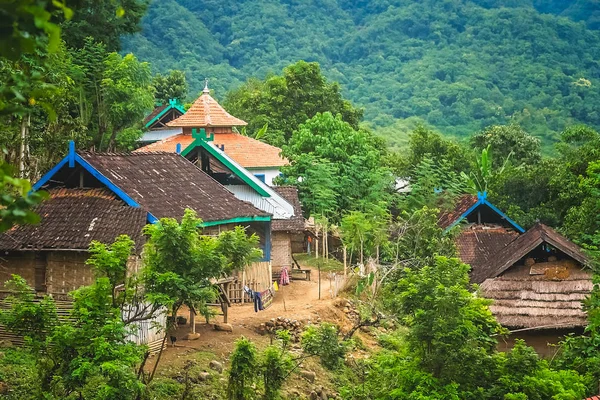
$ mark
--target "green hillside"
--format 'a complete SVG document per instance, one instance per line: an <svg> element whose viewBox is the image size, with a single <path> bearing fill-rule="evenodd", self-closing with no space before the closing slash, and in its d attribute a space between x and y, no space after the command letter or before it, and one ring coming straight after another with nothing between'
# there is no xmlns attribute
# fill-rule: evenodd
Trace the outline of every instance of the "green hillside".
<svg viewBox="0 0 600 400"><path fill-rule="evenodd" d="M560 1L522 0L505 1L495 0L431 0L421 1L395 0L356 1L350 0L251 0L231 2L216 0L161 0L152 2L141 34L125 39L125 50L132 51L140 58L151 62L156 71L185 70L194 94L198 93L206 76L219 97L251 76L262 77L300 59L319 62L328 78L340 82L347 97L365 109L365 121L390 139L392 144L401 144L403 132L420 120L447 134L462 137L491 124L515 121L550 144L558 131L571 124L584 123L600 128L600 38L597 0Z"/></svg>

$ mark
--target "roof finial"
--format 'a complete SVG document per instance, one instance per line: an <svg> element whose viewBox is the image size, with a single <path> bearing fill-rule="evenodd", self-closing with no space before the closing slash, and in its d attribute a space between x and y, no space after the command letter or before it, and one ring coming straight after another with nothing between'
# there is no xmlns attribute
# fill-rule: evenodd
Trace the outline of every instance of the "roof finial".
<svg viewBox="0 0 600 400"><path fill-rule="evenodd" d="M210 91L208 87L208 78L205 78L205 86L203 90L203 93L209 94L210 92Z"/></svg>

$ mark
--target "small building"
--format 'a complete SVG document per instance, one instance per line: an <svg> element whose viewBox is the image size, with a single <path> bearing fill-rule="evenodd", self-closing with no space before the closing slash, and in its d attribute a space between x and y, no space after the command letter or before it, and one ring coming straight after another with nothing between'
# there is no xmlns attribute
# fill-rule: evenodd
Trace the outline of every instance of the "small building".
<svg viewBox="0 0 600 400"><path fill-rule="evenodd" d="M260 180L268 185L272 185L275 178L280 175L280 168L289 162L280 156L281 149L244 135L237 132L236 127L247 126L246 122L231 115L211 96L207 86L201 95L184 114L165 124L173 134L156 142L140 148L136 152L148 152L163 151L175 153L178 147L184 149L194 142L193 130L197 131L204 130L208 136L212 137L213 144L221 150L237 163L248 170Z"/></svg>
<svg viewBox="0 0 600 400"><path fill-rule="evenodd" d="M302 214L302 210L297 188L293 186L276 186L273 189L294 206L294 216L287 219L273 219L272 224L272 263L274 267L287 267L291 268L293 264L292 255L299 242L301 247L304 237L304 229L305 221Z"/></svg>
<svg viewBox="0 0 600 400"><path fill-rule="evenodd" d="M180 129L167 127L167 123L179 117L185 113L185 110L177 99L172 99L166 104L157 104L153 111L143 120L143 124L146 131L138 141L141 146L156 142L168 138L181 132Z"/></svg>
<svg viewBox="0 0 600 400"><path fill-rule="evenodd" d="M589 260L582 249L548 226L539 223L497 253L489 261L490 274L481 285L481 295L492 300L491 310L500 324L508 328L513 332L507 345L517 338L523 338L542 354L548 354L547 343L556 343L565 333L581 330L587 325L587 317L582 308L582 302L589 294L593 288L592 271L588 268Z"/></svg>
<svg viewBox="0 0 600 400"><path fill-rule="evenodd" d="M486 192L476 195L464 195L459 198L453 209L446 211L441 214L438 222L439 226L448 231L454 228L459 229L455 241L459 257L464 263L471 265L470 277L472 282L481 284L489 275L489 262L493 259L494 255L503 249L525 230L496 207L488 200Z"/></svg>
<svg viewBox="0 0 600 400"><path fill-rule="evenodd" d="M256 288L265 289L270 287L271 215L238 198L201 170L181 156L173 153L135 154L111 154L76 152L72 142L68 155L34 185L33 190L43 189L50 192L51 198L36 208L42 218L41 224L32 226L17 226L0 236L0 251L6 252L0 267L0 278L8 277L12 274L22 274L38 291L56 295L64 295L80 286L91 282L91 270L85 263L88 247L92 239L111 244L119 234L127 234L136 240L138 255L142 244L141 230L146 223L153 223L164 217L181 219L186 208L194 210L203 221L204 232L211 234L242 225L250 232L259 235L264 259L250 268Z"/></svg>

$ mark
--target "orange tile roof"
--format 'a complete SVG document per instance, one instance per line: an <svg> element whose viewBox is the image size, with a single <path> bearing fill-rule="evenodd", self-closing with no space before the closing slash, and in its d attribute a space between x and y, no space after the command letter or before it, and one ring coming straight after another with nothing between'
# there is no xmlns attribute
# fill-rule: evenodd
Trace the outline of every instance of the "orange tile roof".
<svg viewBox="0 0 600 400"><path fill-rule="evenodd" d="M246 122L231 115L215 100L205 91L192 105L184 114L176 119L169 122L165 125L172 127L192 127L196 128L209 127L223 127L246 126Z"/></svg>
<svg viewBox="0 0 600 400"><path fill-rule="evenodd" d="M257 168L280 167L288 164L288 161L280 156L281 149L262 142L252 138L235 133L223 133L221 134L215 134L213 144L220 148L224 146L223 152L230 157L244 168ZM137 149L135 152L155 152L160 151L175 152L177 144L181 144L182 151L195 140L191 135L179 134Z"/></svg>

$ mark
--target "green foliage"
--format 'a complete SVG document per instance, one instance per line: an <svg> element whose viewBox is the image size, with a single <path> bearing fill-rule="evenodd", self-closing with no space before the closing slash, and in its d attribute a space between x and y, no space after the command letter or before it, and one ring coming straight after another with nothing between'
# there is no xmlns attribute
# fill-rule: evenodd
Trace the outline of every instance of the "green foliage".
<svg viewBox="0 0 600 400"><path fill-rule="evenodd" d="M426 206L430 208L441 207L447 207L453 205L458 196L469 191L465 178L460 174L454 171L450 163L444 157L436 161L427 155L414 167L410 180L410 191L404 195L399 202L399 208L409 211L419 209Z"/></svg>
<svg viewBox="0 0 600 400"><path fill-rule="evenodd" d="M83 47L87 37L92 37L106 45L109 51L119 51L121 47L121 37L127 34L132 34L141 30L140 22L149 4L149 0L120 0L110 1L78 0L79 7L71 19L62 24L63 36L69 47L76 48Z"/></svg>
<svg viewBox="0 0 600 400"><path fill-rule="evenodd" d="M60 26L53 20L53 16L57 11L61 11L67 20L72 18L74 9L67 7L66 2L60 1L47 2L41 1L20 0L18 1L5 1L0 4L0 13L1 17L0 29L2 36L0 40L0 57L5 57L16 60L24 53L33 53L38 47L47 47L51 52L59 47L61 31Z"/></svg>
<svg viewBox="0 0 600 400"><path fill-rule="evenodd" d="M301 343L304 352L310 355L318 356L323 366L329 369L336 369L343 363L347 348L346 344L339 339L339 330L337 326L329 323L322 323L319 327L309 326L302 335Z"/></svg>
<svg viewBox="0 0 600 400"><path fill-rule="evenodd" d="M350 259L352 259L352 254L356 255L362 264L365 256L376 258L380 247L387 241L388 235L388 228L391 217L385 208L374 204L368 213L357 211L352 211L343 217L340 224L342 241L351 253Z"/></svg>
<svg viewBox="0 0 600 400"><path fill-rule="evenodd" d="M496 340L491 336L502 331L488 308L489 301L472 295L468 274L469 266L461 263L458 259L451 259L444 257L436 257L433 264L419 269L405 269L403 277L396 282L391 282L388 288L389 298L389 307L401 318L410 329L407 339L409 349L420 361L420 368L447 383L453 382L476 387L481 378L480 373L489 369L490 356L495 349Z"/></svg>
<svg viewBox="0 0 600 400"><path fill-rule="evenodd" d="M257 378L256 372L258 361L257 352L254 344L247 339L243 337L236 342L235 348L231 356L231 368L229 372L228 380L227 395L229 400L246 400L254 398L255 394L251 387Z"/></svg>
<svg viewBox="0 0 600 400"><path fill-rule="evenodd" d="M155 90L155 100L163 104L168 104L169 100L179 100L182 104L185 100L188 92L188 86L184 71L172 70L166 75L156 74L153 79L153 86Z"/></svg>
<svg viewBox="0 0 600 400"><path fill-rule="evenodd" d="M339 116L334 117L330 112L315 115L292 134L288 145L284 145L282 154L290 160L290 165L282 168L287 181L293 183L300 181L299 187L301 200L307 213L331 215L335 223L343 210L366 210L370 205L386 199L386 191L390 187L391 175L387 169L382 166L382 155L384 151L379 141L366 131L354 129ZM325 176L318 176L312 168L317 168L317 172L323 172ZM308 190L306 188L312 186L314 181L316 188Z"/></svg>
<svg viewBox="0 0 600 400"><path fill-rule="evenodd" d="M186 210L180 224L174 219L167 218L161 219L159 223L145 226L144 233L149 236L144 251L144 260L145 264L144 277L148 294L158 300L167 302L171 310L171 315L175 315L178 309L184 304L192 308L197 304L205 303L214 299L216 295L209 280L219 277L227 262L226 258L217 251L219 244L217 238L200 235L198 228L201 222L193 211Z"/></svg>
<svg viewBox="0 0 600 400"><path fill-rule="evenodd" d="M236 226L233 230L227 230L219 233L217 251L228 260L226 271L230 272L234 270L242 271L250 264L261 259L263 255L261 250L257 248L259 243L259 237L254 233L248 236L244 228L240 226Z"/></svg>
<svg viewBox="0 0 600 400"><path fill-rule="evenodd" d="M453 232L445 232L438 224L439 210L424 207L411 213L405 212L400 215L390 228L390 247L389 251L396 263L403 262L416 268L433 264L436 256L456 257L456 250Z"/></svg>
<svg viewBox="0 0 600 400"><path fill-rule="evenodd" d="M491 145L489 145L481 151L481 155L476 160L476 165L472 169L469 175L463 172L461 174L469 186L473 193L487 193L489 187L504 171L512 153L509 153L502 166L499 168L494 169L493 164L493 158L491 152Z"/></svg>
<svg viewBox="0 0 600 400"><path fill-rule="evenodd" d="M270 128L266 134L264 140L278 146L286 142L297 129L308 120L320 113L330 112L334 115L340 114L343 120L356 129L362 116L362 111L353 107L348 101L343 99L340 92L340 87L338 83L329 83L322 74L318 63L308 63L304 61L300 61L285 68L282 76L269 76L263 81L252 80L236 90L229 93L224 104L225 108L231 113L248 122L248 130L257 131L267 123Z"/></svg>
<svg viewBox="0 0 600 400"><path fill-rule="evenodd" d="M22 351L30 354L34 361L39 384L34 385L40 398L57 399L117 399L129 400L141 394L144 386L138 379L136 367L140 365L145 349L127 341L128 330L121 318L121 311L111 300L115 288L107 278L98 278L93 285L79 289L72 293L73 307L68 321L59 320L56 315L56 308L52 299L46 298L37 304L33 303L32 289L26 286L24 279L16 277L10 284L18 290L10 303L10 308L2 312L2 322L10 332L23 334L30 346ZM30 388L22 388L26 391Z"/></svg>
<svg viewBox="0 0 600 400"><path fill-rule="evenodd" d="M539 139L528 134L519 125L514 124L503 126L490 126L472 136L470 140L471 145L477 150L482 151L490 147L493 149L492 158L494 165L500 165L510 158L511 162L516 165L530 165L540 161L541 157L540 143Z"/></svg>
<svg viewBox="0 0 600 400"><path fill-rule="evenodd" d="M327 79L342 83L344 96L365 110L365 119L382 134L397 142L405 138L405 130L397 127L396 121L419 119L449 135L467 137L489 125L501 125L514 122L541 139L546 151L566 126L579 122L598 127L600 115L594 108L600 94L594 65L600 51L600 34L566 18L588 21L589 27L598 29L600 19L594 1L527 0L411 1L384 0L376 3L336 0L325 3L257 0L224 4L218 1L164 0L150 5L142 34L125 39L125 48L153 64L157 71L165 72L174 68L187 71L192 94L201 91L206 76L219 94L242 85L244 107L232 106L243 102L233 98L226 104L233 114L253 123L250 133L263 126L272 107L262 111L261 104L290 104L288 92L264 89L264 82L273 79L275 88L285 88L273 74L297 60L318 61ZM255 98L250 93L261 95L267 91L269 99ZM287 124L284 118L278 118L280 124ZM242 84L249 77L258 78Z"/></svg>
<svg viewBox="0 0 600 400"><path fill-rule="evenodd" d="M401 176L410 176L414 171L425 159L429 159L437 164L443 161L448 168L457 173L467 170L469 166L469 158L466 149L451 139L444 138L441 134L428 129L422 125L418 125L409 135L408 148L405 156L401 158L400 164L398 167L398 171Z"/></svg>
<svg viewBox="0 0 600 400"><path fill-rule="evenodd" d="M280 391L293 366L293 363L289 355L283 349L283 351L276 346L269 346L264 351L260 363L260 367L263 379L264 394L263 398L266 400L276 400L280 398Z"/></svg>
<svg viewBox="0 0 600 400"><path fill-rule="evenodd" d="M0 313L0 323L8 330L27 337L29 344L38 349L44 342L47 336L49 328L55 324L58 320L55 304L50 297L45 297L37 303L34 303L35 293L27 284L26 280L17 275L12 275L12 279L6 283L6 288L12 293L5 299L10 311L2 310Z"/></svg>
<svg viewBox="0 0 600 400"><path fill-rule="evenodd" d="M90 256L85 264L91 265L99 276L103 276L107 277L112 285L116 286L125 282L127 275L127 264L130 256L135 245L134 241L126 235L120 235L111 245L106 245L97 241L92 241L89 248Z"/></svg>
<svg viewBox="0 0 600 400"><path fill-rule="evenodd" d="M32 211L33 207L41 202L47 197L47 192L41 191L31 192L31 185L29 181L25 179L20 179L13 176L13 168L8 164L3 161L0 165L0 232L4 232L16 224L33 223L39 222L40 217Z"/></svg>
<svg viewBox="0 0 600 400"><path fill-rule="evenodd" d="M151 84L150 66L146 63L141 63L131 53L124 56L114 53L110 53L105 60L105 67L100 85L100 90L105 109L105 115L109 137L106 144L102 135L101 139L101 145L113 150L117 134L125 129L141 122L146 111L153 107L153 88Z"/></svg>

